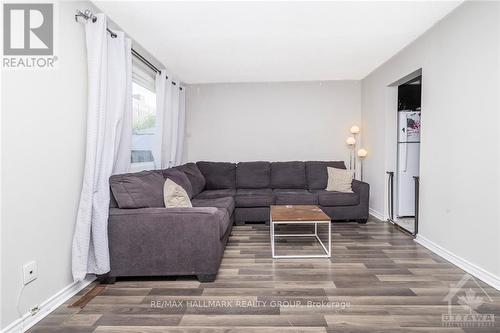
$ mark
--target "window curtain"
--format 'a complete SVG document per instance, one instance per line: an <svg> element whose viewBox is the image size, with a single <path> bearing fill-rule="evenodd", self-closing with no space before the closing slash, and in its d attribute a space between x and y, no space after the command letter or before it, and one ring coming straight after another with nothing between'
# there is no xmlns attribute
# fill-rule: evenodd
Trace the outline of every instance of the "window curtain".
<svg viewBox="0 0 500 333"><path fill-rule="evenodd" d="M167 75L165 71L156 74L156 86L157 110L155 138L153 150L153 155L156 169L163 169L172 167L181 164L183 155L185 127L185 90L180 88L179 83L173 84L171 79Z"/></svg>
<svg viewBox="0 0 500 333"><path fill-rule="evenodd" d="M88 104L86 154L83 181L72 247L72 270L75 281L83 280L87 273L104 274L110 271L107 224L110 198L109 177L115 173L123 173L129 171L130 163L132 127L132 74L131 41L121 32L116 32L116 38L112 38L106 30L107 20L105 15L98 13L96 22L88 21L85 25L88 71Z"/></svg>

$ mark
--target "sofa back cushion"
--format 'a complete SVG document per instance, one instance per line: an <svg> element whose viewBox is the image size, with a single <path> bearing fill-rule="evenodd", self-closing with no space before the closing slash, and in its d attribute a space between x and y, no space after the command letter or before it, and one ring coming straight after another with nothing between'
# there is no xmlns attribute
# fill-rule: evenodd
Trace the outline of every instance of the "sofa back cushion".
<svg viewBox="0 0 500 333"><path fill-rule="evenodd" d="M113 195L119 208L126 209L160 207L164 207L163 193L164 179L161 171L155 171L144 171L136 173L132 173L110 176L110 186Z"/></svg>
<svg viewBox="0 0 500 333"><path fill-rule="evenodd" d="M197 195L203 191L205 187L206 183L205 178L195 163L188 163L183 165L172 168L172 169L182 171L186 175L190 182L192 187L192 194L191 192L192 197Z"/></svg>
<svg viewBox="0 0 500 333"><path fill-rule="evenodd" d="M212 162L200 161L202 162L197 162L197 166L205 178L206 182L206 190L229 189L236 189L236 164L227 162Z"/></svg>
<svg viewBox="0 0 500 333"><path fill-rule="evenodd" d="M328 180L327 167L331 167L339 169L347 169L343 161L307 161L306 164L306 172L308 188L311 190L326 190Z"/></svg>
<svg viewBox="0 0 500 333"><path fill-rule="evenodd" d="M251 189L266 188L270 188L271 170L271 162L258 161L256 162L238 162L236 170L236 184L237 188Z"/></svg>
<svg viewBox="0 0 500 333"><path fill-rule="evenodd" d="M183 188L186 192L190 200L193 196L193 189L191 183L189 179L185 173L179 170L173 169L164 169L163 171L162 169L163 176L165 180L169 179L175 183Z"/></svg>
<svg viewBox="0 0 500 333"><path fill-rule="evenodd" d="M298 161L294 161L290 162L275 162L271 163L271 188L276 189L306 189L307 187L305 168L305 163Z"/></svg>

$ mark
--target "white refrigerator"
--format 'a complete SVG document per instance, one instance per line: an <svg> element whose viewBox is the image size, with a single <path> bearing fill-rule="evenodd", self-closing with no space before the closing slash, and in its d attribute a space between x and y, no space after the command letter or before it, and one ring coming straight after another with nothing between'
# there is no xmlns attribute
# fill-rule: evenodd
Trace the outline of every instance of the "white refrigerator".
<svg viewBox="0 0 500 333"><path fill-rule="evenodd" d="M415 185L414 176L419 176L420 133L420 111L398 111L398 140L397 179L397 190L396 217L415 217Z"/></svg>

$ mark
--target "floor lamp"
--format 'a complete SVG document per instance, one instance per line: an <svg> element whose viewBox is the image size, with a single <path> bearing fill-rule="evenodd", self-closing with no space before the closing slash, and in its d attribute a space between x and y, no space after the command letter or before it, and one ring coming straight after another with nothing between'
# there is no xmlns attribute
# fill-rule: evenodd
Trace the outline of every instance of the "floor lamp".
<svg viewBox="0 0 500 333"><path fill-rule="evenodd" d="M352 135L351 137L347 138L346 142L350 149L350 157L351 157L350 161L349 166L351 170L354 170L354 177L356 177L356 155L355 157L356 149L356 140L358 134L359 134L360 130L359 126L355 125L354 125L350 128L350 132Z"/></svg>
<svg viewBox="0 0 500 333"><path fill-rule="evenodd" d="M363 181L363 162L366 157L368 153L366 149L360 148L357 153L358 157L360 160L360 180Z"/></svg>
<svg viewBox="0 0 500 333"><path fill-rule="evenodd" d="M355 138L351 136L346 139L346 143L350 151L349 168L351 170L355 169L355 156L354 158L355 146L356 142Z"/></svg>

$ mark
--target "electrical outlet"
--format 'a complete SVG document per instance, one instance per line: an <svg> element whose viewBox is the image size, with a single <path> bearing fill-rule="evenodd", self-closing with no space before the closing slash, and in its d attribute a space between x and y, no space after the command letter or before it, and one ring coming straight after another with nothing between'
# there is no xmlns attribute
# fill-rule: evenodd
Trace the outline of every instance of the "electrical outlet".
<svg viewBox="0 0 500 333"><path fill-rule="evenodd" d="M33 261L26 263L23 267L23 280L25 285L26 285L31 282L37 278L37 265L35 261Z"/></svg>

